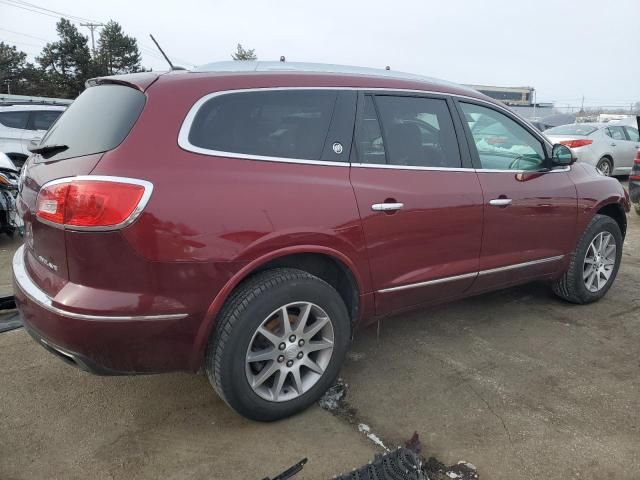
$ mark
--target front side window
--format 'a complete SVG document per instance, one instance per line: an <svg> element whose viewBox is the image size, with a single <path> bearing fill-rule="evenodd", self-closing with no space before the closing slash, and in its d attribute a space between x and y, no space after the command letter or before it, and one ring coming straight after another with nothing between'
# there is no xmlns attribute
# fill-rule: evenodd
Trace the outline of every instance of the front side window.
<svg viewBox="0 0 640 480"><path fill-rule="evenodd" d="M50 110L52 111L36 111L32 113L32 120L31 129L36 130L48 130L55 121L60 116L62 112L60 111Z"/></svg>
<svg viewBox="0 0 640 480"><path fill-rule="evenodd" d="M214 151L261 156L313 160L319 160L322 154L337 96L337 91L327 90L267 90L231 93L215 96L204 103L195 116L188 137L189 143L194 146Z"/></svg>
<svg viewBox="0 0 640 480"><path fill-rule="evenodd" d="M640 135L638 129L631 127L625 127L628 136L631 141L635 141L636 142L640 141Z"/></svg>
<svg viewBox="0 0 640 480"><path fill-rule="evenodd" d="M388 162L393 165L444 168L461 168L461 159L454 127L450 112L446 100L420 97L396 96L377 96L376 101L383 129Z"/></svg>
<svg viewBox="0 0 640 480"><path fill-rule="evenodd" d="M27 124L28 112L24 111L18 111L16 112L0 112L0 124L6 127L20 129L25 129Z"/></svg>
<svg viewBox="0 0 640 480"><path fill-rule="evenodd" d="M513 170L538 170L544 167L545 161L545 155L542 143L526 129L510 117L490 108L468 103L460 103L466 121L470 130L478 155L482 169Z"/></svg>

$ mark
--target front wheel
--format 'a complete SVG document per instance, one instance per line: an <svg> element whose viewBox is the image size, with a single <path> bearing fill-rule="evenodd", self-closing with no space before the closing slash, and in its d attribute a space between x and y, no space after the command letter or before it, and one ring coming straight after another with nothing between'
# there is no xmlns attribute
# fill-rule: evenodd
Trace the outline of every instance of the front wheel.
<svg viewBox="0 0 640 480"><path fill-rule="evenodd" d="M561 278L553 284L553 290L560 297L573 303L582 304L594 302L603 297L611 286L617 274L621 262L623 238L618 224L610 217L602 215L595 215L581 237L574 252L572 253L569 268Z"/></svg>
<svg viewBox="0 0 640 480"><path fill-rule="evenodd" d="M260 272L240 285L227 302L219 317L215 332L208 345L205 366L210 381L220 396L241 415L258 421L271 421L290 416L310 406L332 385L336 378L349 344L351 324L346 307L337 291L324 281L304 271L284 268Z"/></svg>

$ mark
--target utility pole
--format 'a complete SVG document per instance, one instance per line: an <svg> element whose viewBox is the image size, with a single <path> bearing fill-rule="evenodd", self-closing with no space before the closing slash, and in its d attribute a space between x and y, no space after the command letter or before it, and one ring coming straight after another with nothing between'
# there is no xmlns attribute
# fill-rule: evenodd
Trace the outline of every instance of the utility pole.
<svg viewBox="0 0 640 480"><path fill-rule="evenodd" d="M94 31L97 27L104 26L104 24L98 23L82 23L79 25L89 28L91 37L92 51L92 52L94 59L96 55L95 44L94 35Z"/></svg>
<svg viewBox="0 0 640 480"><path fill-rule="evenodd" d="M4 83L6 84L7 88L7 94L9 94L10 96L11 92L10 86L11 84L11 80L7 79Z"/></svg>

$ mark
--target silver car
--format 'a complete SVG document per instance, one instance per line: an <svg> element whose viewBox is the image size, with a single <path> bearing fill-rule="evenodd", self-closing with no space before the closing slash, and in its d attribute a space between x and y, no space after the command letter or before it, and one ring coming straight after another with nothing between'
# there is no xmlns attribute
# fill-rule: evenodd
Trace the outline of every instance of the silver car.
<svg viewBox="0 0 640 480"><path fill-rule="evenodd" d="M560 143L569 147L579 161L588 163L595 166L603 174L607 176L616 175L628 175L631 171L635 157L640 147L640 137L638 129L630 126L608 123L604 124L596 123L579 123L560 126L546 130L544 134L554 143Z"/></svg>

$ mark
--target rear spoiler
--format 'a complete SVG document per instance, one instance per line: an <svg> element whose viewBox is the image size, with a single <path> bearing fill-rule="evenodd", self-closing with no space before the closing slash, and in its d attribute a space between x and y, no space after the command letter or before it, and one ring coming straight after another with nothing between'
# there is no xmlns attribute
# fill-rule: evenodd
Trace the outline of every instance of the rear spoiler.
<svg viewBox="0 0 640 480"><path fill-rule="evenodd" d="M151 72L141 72L130 74L118 75L103 77L98 77L90 79L85 82L85 87L88 88L100 85L113 84L127 86L145 92L159 77L163 73Z"/></svg>

